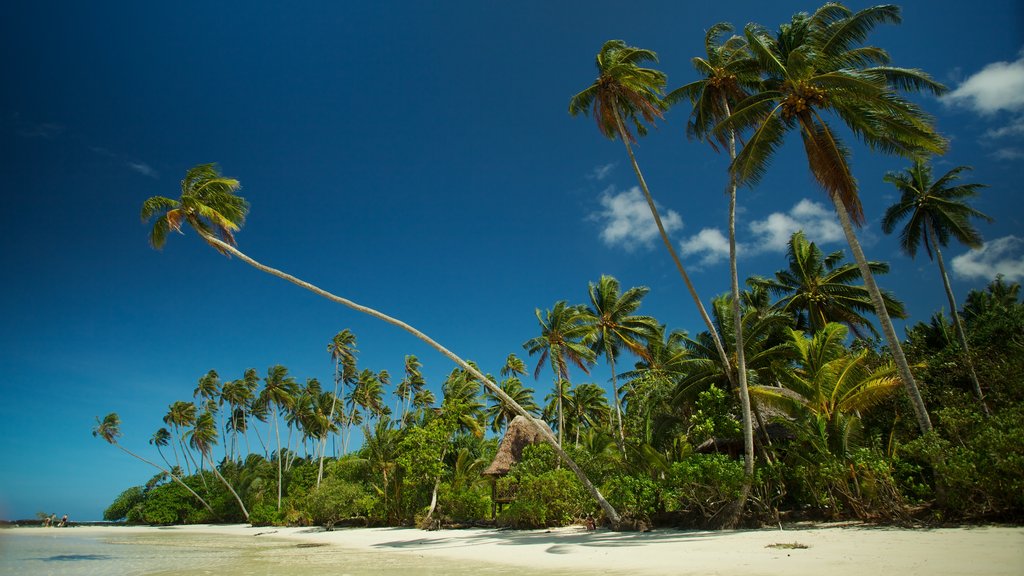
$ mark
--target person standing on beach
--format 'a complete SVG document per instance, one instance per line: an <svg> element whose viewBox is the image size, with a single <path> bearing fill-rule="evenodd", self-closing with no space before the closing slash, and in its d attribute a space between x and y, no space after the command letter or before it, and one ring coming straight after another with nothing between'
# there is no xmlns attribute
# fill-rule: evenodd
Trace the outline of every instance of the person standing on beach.
<svg viewBox="0 0 1024 576"><path fill-rule="evenodd" d="M66 513L62 518L58 526L61 527L66 527L68 523L68 516Z"/></svg>

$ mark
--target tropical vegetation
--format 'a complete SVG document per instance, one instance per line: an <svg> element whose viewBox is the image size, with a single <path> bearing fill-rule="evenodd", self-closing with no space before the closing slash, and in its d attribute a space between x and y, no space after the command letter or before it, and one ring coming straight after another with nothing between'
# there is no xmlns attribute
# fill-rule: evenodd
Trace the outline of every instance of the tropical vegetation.
<svg viewBox="0 0 1024 576"><path fill-rule="evenodd" d="M922 71L892 66L886 50L864 44L873 28L900 20L897 6L876 6L855 12L831 2L809 14L797 14L775 31L751 23L738 35L728 23L714 24L705 35L705 53L692 61L701 78L667 94L655 53L611 39L597 53L598 79L570 99L569 114L593 115L603 136L622 140L661 236L705 322L693 334L643 313L646 286L625 287L613 276L601 275L552 303L538 303L534 332L517 335L505 358L490 365L467 361L406 323L258 262L237 248L236 237L249 211L238 182L205 163L186 172L178 199L155 196L143 204L141 217L152 224L150 243L157 249L186 224L218 252L410 333L456 365L435 364L439 359L405 355L400 375L361 362L356 335L347 327L325 335L324 384L268 359L266 367L220 366L197 375L147 438L125 440L117 412L97 419L93 435L157 469L154 476L120 494L105 512L106 519L155 524L247 521L254 524L422 526L492 523L514 527L558 526L595 516L613 527L758 525L795 517L879 521L1020 520L1024 515L1024 313L1019 284L999 278L957 303L940 252L952 239L973 248L982 241L970 218L988 219L968 204L982 186L957 182L965 166L933 178L926 155L944 152L944 142L929 118L906 94L945 89ZM631 145L673 106L688 106L687 134L729 151L730 279L722 293L703 300L691 283L659 216ZM775 275L738 281L736 241L737 188L756 185L789 133L799 134L811 174L832 201L855 262L839 250L826 254L806 231L795 232ZM906 317L899 295L883 291L875 282L890 264L866 259L854 228L866 222L843 131L879 152L910 157L911 169L881 176L902 194L880 223L890 233L902 222L901 246L913 258L921 245L937 261L950 308L910 327L901 341L890 319ZM491 473L503 434L513 434L522 420L537 438L505 472ZM596 382L590 371L603 360L609 379ZM528 365L515 352L534 363L535 384L527 382ZM124 444L150 444L154 458ZM430 382L424 365L448 373Z"/></svg>

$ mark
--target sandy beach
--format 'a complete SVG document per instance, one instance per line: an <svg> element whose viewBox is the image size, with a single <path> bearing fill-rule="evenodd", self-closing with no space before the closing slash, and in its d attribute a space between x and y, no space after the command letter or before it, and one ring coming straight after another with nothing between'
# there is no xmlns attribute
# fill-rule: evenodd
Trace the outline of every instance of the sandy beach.
<svg viewBox="0 0 1024 576"><path fill-rule="evenodd" d="M167 528L135 527L79 527L66 531L77 533L173 532L296 541L317 546L321 555L337 548L339 560L347 550L374 551L434 560L449 559L457 563L486 563L565 573L569 572L698 575L718 574L735 576L773 574L796 576L884 574L959 575L1018 575L1024 573L1024 527L988 527L921 529L866 527L803 527L715 532L662 530L645 533L587 532L581 527L531 531L481 529L425 531L403 528L341 529L329 532L307 528L252 527L241 525L198 525ZM40 534L38 528L14 528L16 532Z"/></svg>

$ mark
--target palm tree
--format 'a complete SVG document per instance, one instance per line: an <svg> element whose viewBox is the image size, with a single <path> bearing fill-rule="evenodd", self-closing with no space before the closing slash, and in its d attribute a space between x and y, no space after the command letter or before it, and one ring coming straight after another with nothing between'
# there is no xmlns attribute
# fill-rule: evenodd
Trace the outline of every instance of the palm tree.
<svg viewBox="0 0 1024 576"><path fill-rule="evenodd" d="M418 394L425 388L426 384L425 380L421 372L422 365L416 356L412 355L406 355L404 361L404 375L402 379L396 387L394 393L402 406L402 412L401 421L405 423L414 397Z"/></svg>
<svg viewBox="0 0 1024 576"><path fill-rule="evenodd" d="M202 503L205 508L213 515L215 514L211 506L179 477L170 471L130 451L119 444L117 439L121 436L119 416L115 413L110 413L101 421L96 417L97 425L93 428L92 433L93 437L99 437L131 456L158 469L184 488L198 500Z"/></svg>
<svg viewBox="0 0 1024 576"><path fill-rule="evenodd" d="M569 115L575 116L592 112L600 132L610 139L619 138L624 144L632 166L663 241L706 325L718 344L720 355L725 363L729 362L716 331L665 230L653 199L640 170L631 146L636 140L625 124L630 123L642 137L646 132L646 123L652 124L662 117L667 105L662 96L666 81L665 73L641 66L648 62L657 62L657 56L653 51L627 46L622 40L610 40L603 45L596 58L599 76L591 86L571 98L569 106Z"/></svg>
<svg viewBox="0 0 1024 576"><path fill-rule="evenodd" d="M168 412L163 419L164 423L173 427L186 464L186 472L190 474L189 461L191 455L186 448L183 437L183 429L194 424L197 412L196 405L190 402L176 401L169 406ZM177 458L177 453L175 449L176 460Z"/></svg>
<svg viewBox="0 0 1024 576"><path fill-rule="evenodd" d="M548 360L554 376L555 388L559 387L561 382L569 379L568 366L569 362L589 374L588 365L593 362L595 355L591 347L596 336L588 325L585 309L580 306L570 306L564 301L557 301L553 308L542 315L540 309L536 309L535 313L541 328L541 335L525 342L523 346L530 355L539 354L540 358L534 372L534 377L538 378L541 370ZM563 440L564 418L561 394L557 394L558 442L561 446Z"/></svg>
<svg viewBox="0 0 1024 576"><path fill-rule="evenodd" d="M487 390L485 392L490 402L485 414L490 423L491 430L499 435L516 415L516 412ZM537 412L539 408L533 398L534 389L525 387L517 376L512 376L502 381L499 385L504 392L526 410L532 413Z"/></svg>
<svg viewBox="0 0 1024 576"><path fill-rule="evenodd" d="M342 382L350 382L356 370L356 337L350 330L346 328L336 334L327 346L327 350L335 364L334 388L327 417L329 422L333 422L339 393L339 387ZM324 461L329 426L326 426L324 434L321 438L317 487L321 482L323 477Z"/></svg>
<svg viewBox="0 0 1024 576"><path fill-rule="evenodd" d="M849 352L843 344L848 329L839 323L830 323L807 339L803 332L791 329L789 346L796 357L796 368L782 372L781 387L769 386L754 386L751 391L754 396L783 410L793 418L787 425L794 426L817 450L840 456L846 456L851 435L858 428L860 415L876 405L897 390L901 384L892 364L873 368L868 358L870 350L864 349L856 353Z"/></svg>
<svg viewBox="0 0 1024 576"><path fill-rule="evenodd" d="M787 246L788 269L776 272L774 280L755 278L750 281L781 297L774 306L798 318L798 326L815 331L822 329L829 322L845 323L858 338L865 338L864 328L877 337L877 332L871 322L862 314L874 310L871 295L865 287L852 284L863 279L862 271L856 264L843 262L844 252L840 250L825 256L816 243L808 241L802 230L793 234ZM903 305L888 292L881 292L889 317L906 318ZM868 261L866 266L874 274L887 273L889 269L888 263Z"/></svg>
<svg viewBox="0 0 1024 576"><path fill-rule="evenodd" d="M269 407L273 415L273 420L277 441L277 451L276 455L278 468L277 489L277 509L280 510L282 497L283 455L281 448L281 441L278 414L292 405L298 388L297 384L294 378L288 374L287 368L281 365L274 365L268 369L267 375L264 380L264 387L260 394L259 403Z"/></svg>
<svg viewBox="0 0 1024 576"><path fill-rule="evenodd" d="M581 431L585 429L589 430L605 428L609 421L609 415L610 411L604 389L593 383L584 383L577 386L570 391L567 404L570 416L569 420L570 427L575 436L574 444L579 445Z"/></svg>
<svg viewBox="0 0 1024 576"><path fill-rule="evenodd" d="M223 476L212 459L212 448L217 442L217 430L213 413L204 410L197 418L194 426L187 434L191 446L199 452L202 458L209 461L213 472L229 490L236 500L247 522L249 514L243 502L232 486Z"/></svg>
<svg viewBox="0 0 1024 576"><path fill-rule="evenodd" d="M470 434L476 437L483 437L484 432L483 423L485 412L485 406L480 397L480 384L469 372L455 367L442 384L442 392L443 396L442 409L448 413L454 415L458 431ZM491 377L487 376L488 381L493 383ZM476 366L471 360L470 365ZM501 387L497 389L504 391Z"/></svg>
<svg viewBox="0 0 1024 576"><path fill-rule="evenodd" d="M287 281L329 300L397 327L414 336L468 372L505 402L516 406L517 413L529 419L530 413L519 407L479 370L416 328L398 319L329 292L293 276L256 261L236 248L233 233L241 227L248 210L248 203L234 194L240 186L238 180L224 178L212 163L189 169L181 185L182 197L177 201L161 197L150 198L143 205L141 214L143 222L156 218L149 240L156 249L164 246L169 229L180 230L183 221L192 226L206 242L223 254L233 256L256 269ZM562 460L567 464L605 513L612 525L618 525L621 520L614 508L608 503L586 475L561 447L557 440L543 424L531 419L537 431L553 448Z"/></svg>
<svg viewBox="0 0 1024 576"><path fill-rule="evenodd" d="M900 235L901 248L913 259L922 242L929 259L935 256L948 300L954 325L977 399L985 415L990 415L974 366L940 248L947 246L951 237L971 248L979 248L982 244L982 237L969 221L972 216L988 221L993 219L966 204L970 200L984 184L958 184L960 174L972 168L965 166L954 167L938 179L933 179L931 168L924 159L915 158L913 166L901 173L889 172L883 180L892 183L901 193L901 199L886 211L881 226L886 234L892 233L898 223L904 219L908 219Z"/></svg>
<svg viewBox="0 0 1024 576"><path fill-rule="evenodd" d="M625 441L617 377L615 368L616 360L624 348L637 356L642 357L647 353L643 344L657 333L659 325L653 317L633 314L639 308L642 299L650 290L646 287L635 287L621 293L619 281L609 275L602 275L597 283L590 283L588 288L590 303L588 319L596 336L591 348L595 353L604 355L610 367L617 428L619 449L625 456Z"/></svg>
<svg viewBox="0 0 1024 576"><path fill-rule="evenodd" d="M750 137L731 166L739 184L754 184L764 173L771 158L789 129L800 132L811 173L830 197L867 288L889 346L914 409L921 433L931 430L931 422L871 271L852 226L865 222L856 181L850 169L850 152L826 118L831 112L871 149L913 157L926 151L941 153L947 144L933 129L931 119L918 107L896 91L943 93L945 88L920 71L889 66L889 53L878 47L862 45L876 24L900 22L899 8L892 5L873 6L855 13L838 3L828 3L812 14L797 14L774 36L758 24L749 24L744 33L765 77L761 91L738 105L731 117L721 122L716 130L752 128Z"/></svg>
<svg viewBox="0 0 1024 576"><path fill-rule="evenodd" d="M744 100L759 87L760 80L758 63L752 57L743 37L734 35L720 43L721 36L732 32L731 23L716 23L705 34L705 57L692 58L693 65L702 78L673 91L665 99L671 104L685 97L694 106L687 125L687 133L690 138L706 139L716 151L716 143L727 147L731 163L736 160L736 130L732 128L716 135L713 130L716 124L730 117L732 108L739 102ZM752 482L754 461L753 424L746 377L747 373L741 311L736 241L736 214L737 180L730 170L729 181L729 250L734 336L737 366L736 370L744 437L745 457L745 479L748 484ZM744 501L750 488L744 488Z"/></svg>
<svg viewBox="0 0 1024 576"><path fill-rule="evenodd" d="M161 447L165 447L170 443L171 435L167 428L161 427L153 434L148 443L156 446L162 460L164 461L168 468L173 468L173 467L162 452Z"/></svg>
<svg viewBox="0 0 1024 576"><path fill-rule="evenodd" d="M501 376L504 378L512 376L513 377L526 376L527 372L526 364L517 356L513 352L507 356L507 358L500 372Z"/></svg>
<svg viewBox="0 0 1024 576"><path fill-rule="evenodd" d="M253 396L253 391L249 388L244 379L239 379L226 382L221 389L220 402L228 404L230 416L224 426L232 432L232 453L238 449L238 433L242 431L243 435L247 428L246 413L245 409L249 404Z"/></svg>

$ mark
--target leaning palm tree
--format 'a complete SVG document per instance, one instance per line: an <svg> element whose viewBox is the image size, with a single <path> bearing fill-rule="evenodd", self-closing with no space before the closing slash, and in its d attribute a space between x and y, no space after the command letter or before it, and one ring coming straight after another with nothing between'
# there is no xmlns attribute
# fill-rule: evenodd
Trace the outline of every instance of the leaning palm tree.
<svg viewBox="0 0 1024 576"><path fill-rule="evenodd" d="M610 367L618 437L618 447L625 456L625 441L622 414L616 369L616 361L623 350L627 350L636 356L643 358L646 354L645 342L657 335L659 326L653 317L633 314L639 308L642 299L650 290L646 287L634 287L622 293L618 280L608 275L602 275L598 282L589 284L590 306L587 310L589 316L588 320L596 336L591 348L597 354L603 354Z"/></svg>
<svg viewBox="0 0 1024 576"><path fill-rule="evenodd" d="M731 162L736 158L736 130L731 128L722 133L715 134L713 129L716 124L730 117L732 108L758 88L760 83L759 67L752 57L743 36L733 35L722 41L720 37L733 31L730 23L716 23L705 34L705 56L692 58L693 66L702 77L670 93L665 99L672 104L686 97L693 106L687 126L687 136L707 140L716 151L719 145L727 147ZM748 390L746 361L741 313L739 279L737 266L736 221L737 179L730 171L728 188L729 198L729 213L728 220L732 307L736 361L737 384L741 407L745 452L745 476L747 486L752 482L754 467L753 422ZM744 488L744 500L750 488Z"/></svg>
<svg viewBox="0 0 1024 576"><path fill-rule="evenodd" d="M161 449L169 444L172 437L169 431L165 427L160 427L149 440L149 444L156 446L157 450L165 464L166 464L168 468L173 468L163 453Z"/></svg>
<svg viewBox="0 0 1024 576"><path fill-rule="evenodd" d="M961 346L975 394L984 414L988 415L989 411L974 367L965 333L960 318L940 247L946 247L951 237L971 248L980 248L983 238L970 222L972 216L991 222L991 218L967 204L967 200L974 197L983 184L961 184L957 182L963 172L972 169L967 166L956 166L937 179L933 178L931 168L923 158L916 158L913 165L902 173L890 172L883 178L901 192L901 199L886 211L882 224L883 231L888 234L893 232L899 222L908 219L900 235L901 249L913 259L922 243L930 260L934 253L948 300L955 330Z"/></svg>
<svg viewBox="0 0 1024 576"><path fill-rule="evenodd" d="M934 129L931 118L897 91L942 93L946 88L919 70L892 67L886 50L863 44L871 30L880 23L899 23L899 8L892 5L873 6L855 13L838 3L828 3L812 14L797 14L774 35L759 25L749 24L744 31L749 47L761 66L764 79L761 91L740 103L731 116L716 127L716 131L751 129L750 136L731 166L739 184L755 184L765 172L769 162L789 130L800 134L812 175L829 195L866 285L886 339L915 412L921 433L932 430L930 419L877 286L853 227L865 220L849 161L850 151L827 119L838 119L871 149L912 157L925 152L942 153L947 143Z"/></svg>
<svg viewBox="0 0 1024 576"><path fill-rule="evenodd" d="M871 295L865 287L855 284L863 279L861 269L854 263L844 262L844 252L840 250L825 255L815 242L810 242L801 230L792 235L787 247L788 268L776 272L773 279L751 278L751 283L780 298L773 307L793 315L797 320L799 327L817 331L830 322L844 323L857 338L865 338L869 333L877 338L877 332L865 313L874 311ZM906 318L903 304L888 292L882 292L882 298L889 317ZM866 266L874 274L888 273L889 265L883 262L868 261Z"/></svg>
<svg viewBox="0 0 1024 576"><path fill-rule="evenodd" d="M718 344L719 353L725 363L729 361L712 322L678 256L674 247L665 230L653 199L634 155L631 144L637 141L626 124L631 124L640 136L647 133L646 123L652 124L662 117L667 105L662 96L666 81L665 73L641 66L647 62L657 62L657 56L653 51L627 46L622 40L610 40L603 45L596 58L599 76L591 86L571 98L569 105L569 115L593 114L600 132L610 139L619 138L625 146L636 176L663 241L706 325Z"/></svg>
<svg viewBox="0 0 1024 576"><path fill-rule="evenodd" d="M249 514L243 502L235 490L220 472L212 459L212 450L217 441L217 430L213 413L205 411L198 416L194 426L187 434L191 446L199 452L202 458L209 461L211 469L235 498L247 522Z"/></svg>
<svg viewBox="0 0 1024 576"><path fill-rule="evenodd" d="M539 308L534 311L540 325L541 335L531 339L523 344L529 355L539 354L540 358L534 371L534 377L538 378L543 367L550 359L550 367L553 373L556 392L560 387L561 382L569 380L569 362L589 374L588 365L593 362L595 355L591 347L596 337L589 324L586 310L581 306L570 306L566 301L557 301L553 308L542 314ZM563 444L564 414L562 395L556 393L558 429L558 443Z"/></svg>
<svg viewBox="0 0 1024 576"><path fill-rule="evenodd" d="M92 429L92 436L101 438L110 444L118 448L127 454L145 463L158 469L184 488L198 500L213 515L215 513L210 505L190 487L177 475L170 471L130 451L119 444L118 439L122 434L120 430L120 420L117 413L110 413L101 421L96 418L97 425ZM181 472L178 467L173 468Z"/></svg>
<svg viewBox="0 0 1024 576"><path fill-rule="evenodd" d="M576 475L589 493L598 503L612 524L617 526L621 520L614 508L608 503L582 470L568 455L543 423L535 421L529 413L501 391L499 387L476 368L413 326L373 309L333 294L281 271L258 262L236 248L233 233L239 229L248 211L248 202L234 194L240 186L237 180L223 177L213 164L204 164L189 170L181 184L181 198L177 200L160 197L153 197L144 202L141 215L143 221L155 219L150 241L154 248L162 248L170 230L181 231L182 223L187 223L208 243L221 253L233 256L255 268L301 287L329 300L370 316L406 331L455 363L468 372L505 402L516 407L517 413L526 417Z"/></svg>

